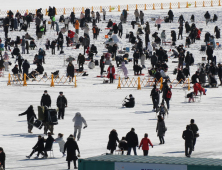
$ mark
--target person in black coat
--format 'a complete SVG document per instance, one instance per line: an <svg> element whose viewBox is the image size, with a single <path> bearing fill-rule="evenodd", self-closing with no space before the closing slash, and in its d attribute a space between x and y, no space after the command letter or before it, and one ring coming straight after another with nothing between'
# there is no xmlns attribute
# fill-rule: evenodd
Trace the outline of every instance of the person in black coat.
<svg viewBox="0 0 222 170"><path fill-rule="evenodd" d="M216 33L216 37L217 39L220 38L220 30L217 25L216 27L215 25L214 33Z"/></svg>
<svg viewBox="0 0 222 170"><path fill-rule="evenodd" d="M67 77L71 78L70 79L70 82L73 81L74 73L75 71L74 66L71 61L70 63L69 61L69 65L67 67Z"/></svg>
<svg viewBox="0 0 222 170"><path fill-rule="evenodd" d="M71 17L71 23L74 24L75 15L74 12L71 12L70 19Z"/></svg>
<svg viewBox="0 0 222 170"><path fill-rule="evenodd" d="M18 72L19 73L18 65L16 64L12 70L13 74L14 75L18 75L19 78Z"/></svg>
<svg viewBox="0 0 222 170"><path fill-rule="evenodd" d="M18 61L19 68L19 72L22 73L22 69L20 68L22 68L22 64L24 60L21 55L19 52L16 58L16 61Z"/></svg>
<svg viewBox="0 0 222 170"><path fill-rule="evenodd" d="M177 45L175 44L176 40L176 33L173 29L171 32L172 41L172 45Z"/></svg>
<svg viewBox="0 0 222 170"><path fill-rule="evenodd" d="M119 141L119 146L118 146L121 150L122 151L122 155L124 155L124 151L127 150L128 150L127 142L125 137L121 137L123 138Z"/></svg>
<svg viewBox="0 0 222 170"><path fill-rule="evenodd" d="M188 22L186 21L185 23L186 33L189 33L191 30L191 28Z"/></svg>
<svg viewBox="0 0 222 170"><path fill-rule="evenodd" d="M137 155L136 148L137 145L138 147L138 137L136 133L135 134L135 129L133 128L131 128L131 131L127 133L126 138L127 143L128 147L128 150L127 155L130 155L131 151L131 150L133 147L134 155Z"/></svg>
<svg viewBox="0 0 222 170"><path fill-rule="evenodd" d="M208 64L211 59L212 62L213 58L213 48L211 46L207 46L206 54L207 56Z"/></svg>
<svg viewBox="0 0 222 170"><path fill-rule="evenodd" d="M204 16L206 20L206 26L210 20L210 15L208 11L207 11Z"/></svg>
<svg viewBox="0 0 222 170"><path fill-rule="evenodd" d="M38 152L37 157L37 159L40 153L43 155L44 155L43 150L44 152L44 137L43 139L41 135L39 135L38 138L38 140L35 146L32 148L33 150L29 156L25 156L28 158L29 158L36 152Z"/></svg>
<svg viewBox="0 0 222 170"><path fill-rule="evenodd" d="M184 74L186 78L189 78L187 77L191 75L190 74L189 65L185 65L187 66L183 69L183 74Z"/></svg>
<svg viewBox="0 0 222 170"><path fill-rule="evenodd" d="M168 11L169 21L170 23L173 22L174 15L173 14L172 10L170 10Z"/></svg>
<svg viewBox="0 0 222 170"><path fill-rule="evenodd" d="M152 90L151 91L150 97L151 96L152 97L153 107L153 111L155 111L155 108L156 110L159 104L159 89L156 88L156 85L154 85Z"/></svg>
<svg viewBox="0 0 222 170"><path fill-rule="evenodd" d="M77 62L79 65L79 71L83 70L85 68L83 66L85 62L85 56L80 53L78 56Z"/></svg>
<svg viewBox="0 0 222 170"><path fill-rule="evenodd" d="M131 93L129 96L129 100L128 98L124 98L129 101L127 103L126 101L123 105L124 108L124 106L128 108L133 108L135 105L135 99L132 95Z"/></svg>
<svg viewBox="0 0 222 170"><path fill-rule="evenodd" d="M23 71L23 77L24 79L24 75L25 73L27 77L29 71L30 65L27 60L24 60L23 65L22 63Z"/></svg>
<svg viewBox="0 0 222 170"><path fill-rule="evenodd" d="M195 17L192 13L190 20L192 21L190 22L195 22Z"/></svg>
<svg viewBox="0 0 222 170"><path fill-rule="evenodd" d="M185 141L185 156L190 157L191 154L193 149L193 142L194 136L192 131L189 124L188 126L187 124L186 129L187 130L183 131L182 137ZM189 153L188 151L189 149Z"/></svg>
<svg viewBox="0 0 222 170"><path fill-rule="evenodd" d="M54 140L55 139L51 136L51 132L48 132L48 137L44 142L46 143L44 149L44 153L45 153L44 157L47 158L48 156L47 151L51 151L52 149L53 144Z"/></svg>
<svg viewBox="0 0 222 170"><path fill-rule="evenodd" d="M192 82L190 83L194 84L198 82L197 79L199 79L199 72L197 70L196 72L191 78Z"/></svg>
<svg viewBox="0 0 222 170"><path fill-rule="evenodd" d="M119 141L118 135L115 129L114 129L110 132L109 137L109 141L108 142L107 149L111 151L111 153L112 155L115 149L116 151L116 146L117 146L116 142L120 142Z"/></svg>
<svg viewBox="0 0 222 170"><path fill-rule="evenodd" d="M51 98L49 94L48 95L47 90L45 90L43 95L42 96L40 103L41 106L44 106L51 107Z"/></svg>
<svg viewBox="0 0 222 170"><path fill-rule="evenodd" d="M17 56L19 55L20 51L18 47L17 46L16 44L15 47L12 52L11 55L12 53L12 58L14 58L14 55Z"/></svg>
<svg viewBox="0 0 222 170"><path fill-rule="evenodd" d="M134 67L137 63L138 65L138 59L139 61L140 55L139 50L136 50L133 55Z"/></svg>
<svg viewBox="0 0 222 170"><path fill-rule="evenodd" d="M9 25L4 25L5 38L6 40L8 37L8 29Z"/></svg>
<svg viewBox="0 0 222 170"><path fill-rule="evenodd" d="M178 39L178 41L180 36L181 36L181 40L184 38L182 37L183 31L183 26L181 24L178 29L179 29Z"/></svg>
<svg viewBox="0 0 222 170"><path fill-rule="evenodd" d="M214 14L213 21L213 22L217 21L218 18L216 14Z"/></svg>
<svg viewBox="0 0 222 170"><path fill-rule="evenodd" d="M30 105L27 110L23 113L19 114L19 116L27 115L28 130L28 133L33 133L31 132L33 128L34 118L37 119L36 115L33 109L33 107L34 106Z"/></svg>
<svg viewBox="0 0 222 170"><path fill-rule="evenodd" d="M4 151L2 147L0 147L0 167L4 167L2 168L5 169L5 162L6 156Z"/></svg>
<svg viewBox="0 0 222 170"><path fill-rule="evenodd" d="M114 34L117 34L118 32L118 28L117 24L114 24L113 27Z"/></svg>
<svg viewBox="0 0 222 170"><path fill-rule="evenodd" d="M53 42L52 40L50 47L52 50L52 55L55 55L55 49L57 41L55 39Z"/></svg>
<svg viewBox="0 0 222 170"><path fill-rule="evenodd" d="M63 92L59 92L60 95L59 95L57 99L57 103L56 104L59 109L58 115L58 119L60 119L60 116L63 120L64 119L65 109L66 106L67 108L67 100L63 94Z"/></svg>
<svg viewBox="0 0 222 170"><path fill-rule="evenodd" d="M43 66L41 64L37 63L35 64L37 64L37 68L35 69L39 74L43 74L44 70Z"/></svg>
<svg viewBox="0 0 222 170"><path fill-rule="evenodd" d="M101 56L100 63L100 71L101 69L100 74L102 78L103 75L105 64L104 56Z"/></svg>
<svg viewBox="0 0 222 170"><path fill-rule="evenodd" d="M218 76L220 81L220 85L222 85L222 66L219 62L218 67L218 71L217 69L218 73Z"/></svg>
<svg viewBox="0 0 222 170"><path fill-rule="evenodd" d="M113 26L113 23L111 19L109 19L109 21L107 25L107 28L109 28ZM117 26L117 28L118 28L118 27Z"/></svg>
<svg viewBox="0 0 222 170"><path fill-rule="evenodd" d="M210 36L210 33L208 31L205 35L204 43L205 41L207 46L207 44L208 44Z"/></svg>
<svg viewBox="0 0 222 170"><path fill-rule="evenodd" d="M154 68L157 62L157 59L155 51L151 57L151 62L152 68Z"/></svg>
<svg viewBox="0 0 222 170"><path fill-rule="evenodd" d="M181 83L185 81L185 77L182 71L180 70L179 69L177 76L177 81Z"/></svg>
<svg viewBox="0 0 222 170"><path fill-rule="evenodd" d="M74 169L77 169L76 162L77 158L78 159L76 155L76 151L77 149L79 155L80 153L78 145L75 140L72 134L71 136L70 134L69 138L68 138L66 143L65 143L63 155L67 149L67 154L66 161L68 161L68 169L70 169L70 162L73 161L74 163Z"/></svg>

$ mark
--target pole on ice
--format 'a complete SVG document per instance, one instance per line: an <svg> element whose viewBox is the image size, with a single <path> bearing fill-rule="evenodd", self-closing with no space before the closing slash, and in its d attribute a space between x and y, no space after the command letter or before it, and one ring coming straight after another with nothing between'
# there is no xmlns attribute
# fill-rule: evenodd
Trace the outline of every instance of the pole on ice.
<svg viewBox="0 0 222 170"><path fill-rule="evenodd" d="M75 82L74 87L77 87L76 75L73 77L75 78Z"/></svg>
<svg viewBox="0 0 222 170"><path fill-rule="evenodd" d="M50 87L54 87L54 75L52 73L51 78L51 83Z"/></svg>
<svg viewBox="0 0 222 170"><path fill-rule="evenodd" d="M138 88L136 89L141 90L140 77L138 77Z"/></svg>
<svg viewBox="0 0 222 170"><path fill-rule="evenodd" d="M8 76L8 81L7 85L11 85L11 77L10 72Z"/></svg>
<svg viewBox="0 0 222 170"><path fill-rule="evenodd" d="M120 76L119 76L117 89L121 89L121 81Z"/></svg>
<svg viewBox="0 0 222 170"><path fill-rule="evenodd" d="M23 80L24 78L23 86L27 86L26 78L26 74L24 72L24 75Z"/></svg>

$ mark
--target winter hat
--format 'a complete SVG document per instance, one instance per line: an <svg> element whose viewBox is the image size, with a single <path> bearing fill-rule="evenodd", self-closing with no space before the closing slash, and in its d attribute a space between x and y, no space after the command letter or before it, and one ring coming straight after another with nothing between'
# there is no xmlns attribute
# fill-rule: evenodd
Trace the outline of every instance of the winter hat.
<svg viewBox="0 0 222 170"><path fill-rule="evenodd" d="M59 94L63 94L63 92L59 92Z"/></svg>
<svg viewBox="0 0 222 170"><path fill-rule="evenodd" d="M45 93L47 93L47 90L44 90Z"/></svg>

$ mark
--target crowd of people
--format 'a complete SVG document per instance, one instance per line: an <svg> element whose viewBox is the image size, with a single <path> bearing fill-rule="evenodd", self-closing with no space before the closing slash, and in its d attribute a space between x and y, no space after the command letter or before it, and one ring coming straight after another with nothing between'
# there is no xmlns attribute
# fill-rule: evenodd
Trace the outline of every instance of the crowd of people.
<svg viewBox="0 0 222 170"><path fill-rule="evenodd" d="M14 15L12 11L9 11L3 22L3 30L5 34L4 41L0 40L0 44L3 44L4 54L1 50L1 56L0 69L5 68L6 72L10 64L9 58L16 58L16 63L11 71L19 80L24 78L25 73L28 79L45 73L44 67L47 50L51 49L51 54L56 56L56 46L59 54L63 54L65 50L65 43L67 48L74 46L76 50L82 47L83 51L77 57L78 68L74 68L73 60L69 61L66 71L71 83L76 72L84 72L85 61L90 61L88 67L92 69L99 65L100 69L100 76L109 78L110 83L114 83L117 68L123 72L125 78L128 79L129 70L125 65L132 61L132 68L134 76L142 75L142 71L148 68L148 73L150 77L156 80L150 94L153 104L153 111L158 113L156 131L161 144L165 144L164 136L167 130L164 120L169 113L170 105L170 101L172 94L170 77L167 73L168 69L168 58L170 57L179 59L174 72L177 76L178 83L184 83L190 75L194 90L187 95L188 102L194 102L194 97L198 95L206 95L206 91L205 87L217 87L216 75L217 74L222 85L222 67L220 63L217 64L216 57L213 53L217 46L215 39L220 39L220 30L217 25L214 30L216 37L208 32L206 32L204 40L205 45L203 50L206 54L208 62L200 64L198 70L192 75L189 70L195 62L196 56L187 50L197 41L201 41L200 37L202 30L195 25L195 16L192 14L190 20L192 24L190 25L187 18L185 20L183 15L178 16L178 34L175 28L167 35L165 30L160 31L162 22L169 23L175 22L175 17L172 10L169 10L168 16L163 19L157 17L155 21L156 31L151 33L150 25L148 21L149 18L142 11L134 10L135 19L131 21L132 30L126 34L126 39L131 45L130 49L134 52L132 53L126 52L122 55L118 50L118 39L123 39L124 24L129 20L128 11L124 9L120 15L120 21L118 24L109 19L107 25L100 29L97 24L102 20L107 21L106 11L103 9L101 17L99 12L90 11L90 9L86 9L84 14L82 11L79 17L73 12L67 16L61 15L57 21L55 7L49 7L48 12L48 16L44 16L41 8L37 10L36 14L26 13L23 16L19 11ZM73 119L74 125L74 134L69 136L66 143L63 139L63 134L59 133L58 138L54 139L53 125L43 121L44 129L44 134L48 135L47 140L38 135L38 140L31 153L27 158L29 158L37 151L37 158L41 153L45 159L48 157L47 151L51 151L54 140L59 143L60 151L64 154L67 149L68 168L70 168L70 162L74 160L74 167L77 168L76 162L77 158L76 150L80 153L76 140L79 140L81 136L81 129L87 127L87 123L78 111ZM133 127L130 132L120 140L115 129L110 132L107 149L111 150L112 155L116 149L116 142L118 142L122 155L126 149L129 156L132 148L136 156L136 147L142 148L145 157L148 155L149 145L153 147L153 145L148 137L148 133L145 133L140 143ZM198 127L191 118L191 124L187 125L182 137L185 141L185 156L190 157L196 142ZM93 34L93 39L97 39L101 30L106 28L110 30L108 34L108 40L104 43L107 52L102 55L100 61L95 60L94 56L101 53L91 39L89 34ZM64 119L65 113L65 109L68 105L65 97L61 91L56 103L58 110L58 119ZM32 133L33 126L37 118L32 105L23 113L18 116L27 115L28 129L28 133ZM55 30L57 37L48 38L45 44L45 51L42 47L35 49L37 46L35 42L42 38L42 36L47 35L49 29ZM34 57L33 63L38 66L34 71L30 72L30 63L21 56L31 53L29 50L36 50L37 54ZM45 90L39 105L45 107L46 113L51 106L51 98ZM123 107L133 108L135 105L135 99L131 93L123 104ZM218 18L215 13L212 20L210 13L207 11L204 16L206 22L206 26L210 22L216 22ZM8 34L10 27L12 32L21 31L25 31L21 39L18 35L15 41ZM169 54L165 46L168 42L166 38L167 36L171 37L172 52ZM0 147L0 162L3 167L5 166L5 155L3 149ZM34 22L36 33L36 37L31 37L29 32L30 26ZM163 81L161 87L157 88L157 83L162 79ZM184 44L176 45L179 39L183 40ZM145 63L146 59L150 61L150 68ZM47 29L47 20L51 23L51 27ZM184 29L188 36L183 39ZM139 26L134 36L135 25ZM107 71L105 71L105 65L109 65ZM160 104L160 92L162 95L162 100ZM65 27L60 28L62 22ZM112 61L116 62L116 68L113 63ZM82 37L79 33L83 33ZM107 76L103 74L106 72Z"/></svg>

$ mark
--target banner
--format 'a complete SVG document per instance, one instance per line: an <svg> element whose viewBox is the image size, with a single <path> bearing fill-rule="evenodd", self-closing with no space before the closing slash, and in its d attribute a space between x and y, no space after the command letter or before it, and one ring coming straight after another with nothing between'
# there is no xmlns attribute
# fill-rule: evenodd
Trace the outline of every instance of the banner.
<svg viewBox="0 0 222 170"><path fill-rule="evenodd" d="M156 164L140 163L133 163L119 162L115 162L115 170L187 170L187 165L177 165L161 164Z"/></svg>

